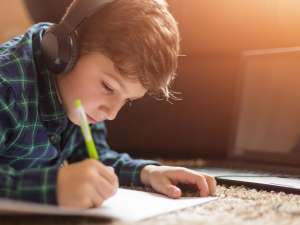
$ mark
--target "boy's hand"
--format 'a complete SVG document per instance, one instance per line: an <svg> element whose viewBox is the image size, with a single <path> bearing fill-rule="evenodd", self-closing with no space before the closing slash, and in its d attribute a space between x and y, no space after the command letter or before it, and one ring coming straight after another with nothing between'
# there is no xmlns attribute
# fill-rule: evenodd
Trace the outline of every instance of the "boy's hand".
<svg viewBox="0 0 300 225"><path fill-rule="evenodd" d="M143 168L141 172L141 181L146 185L151 186L155 190L172 198L179 198L182 194L182 190L175 185L182 183L183 184L188 184L195 185L199 191L200 196L206 196L215 194L216 186L216 182L214 177L204 174L185 168L181 167L159 166L152 165L148 165Z"/></svg>
<svg viewBox="0 0 300 225"><path fill-rule="evenodd" d="M88 159L81 162L75 163L61 168L58 173L57 190L57 198L59 206L78 208L86 208L97 207L101 205L105 199L110 197L115 194L119 185L117 176L116 176L112 167L108 167L96 160Z"/></svg>

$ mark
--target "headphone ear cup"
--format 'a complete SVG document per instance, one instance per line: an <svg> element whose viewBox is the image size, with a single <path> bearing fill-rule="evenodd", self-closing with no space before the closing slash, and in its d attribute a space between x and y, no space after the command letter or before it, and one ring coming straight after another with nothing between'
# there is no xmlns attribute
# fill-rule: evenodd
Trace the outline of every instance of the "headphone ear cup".
<svg viewBox="0 0 300 225"><path fill-rule="evenodd" d="M78 48L78 44L76 34L75 36L74 32L68 36L69 38L69 45L68 43L69 49L68 48L69 54L69 58L66 64L65 68L63 72L64 73L70 72L74 67L78 58L78 53L79 55Z"/></svg>
<svg viewBox="0 0 300 225"><path fill-rule="evenodd" d="M77 38L73 31L71 34L66 34L62 26L55 25L45 32L42 38L41 43L42 52L44 60L47 66L50 71L56 74L69 72L74 66L76 62L78 55Z"/></svg>
<svg viewBox="0 0 300 225"><path fill-rule="evenodd" d="M41 43L41 47L43 58L49 70L55 73L57 73L54 71L58 71L59 57L59 39L56 33L55 32L55 26L57 25L55 25L48 30L46 32L43 36L40 43Z"/></svg>

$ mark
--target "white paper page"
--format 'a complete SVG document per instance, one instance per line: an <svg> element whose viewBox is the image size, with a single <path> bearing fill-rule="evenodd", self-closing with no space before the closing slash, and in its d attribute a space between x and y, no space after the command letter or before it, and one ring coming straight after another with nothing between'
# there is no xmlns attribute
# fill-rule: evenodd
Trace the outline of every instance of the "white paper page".
<svg viewBox="0 0 300 225"><path fill-rule="evenodd" d="M83 210L74 210L51 206L46 206L38 204L27 203L5 200L0 200L0 214L14 213L33 214L62 215L68 215L87 216L116 219L124 221L137 221L172 211L192 206L203 204L216 199L213 197L183 197L179 199L171 199L159 194L138 191L119 188L115 195L103 203L101 207L93 209Z"/></svg>
<svg viewBox="0 0 300 225"><path fill-rule="evenodd" d="M217 198L211 197L202 198L198 197L183 197L179 199L172 199L160 194L150 193L146 192L123 189L120 188L115 196L109 199L103 204L101 208L88 210L98 212L96 211L106 212L106 215L110 215L115 218L126 221L136 221L144 219L172 211L196 205L200 205L213 200Z"/></svg>

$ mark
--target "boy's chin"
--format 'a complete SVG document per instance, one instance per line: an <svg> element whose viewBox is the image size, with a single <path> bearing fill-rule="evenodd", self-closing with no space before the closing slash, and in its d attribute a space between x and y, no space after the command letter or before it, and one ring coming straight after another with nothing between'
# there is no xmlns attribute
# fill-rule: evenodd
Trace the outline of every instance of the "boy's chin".
<svg viewBox="0 0 300 225"><path fill-rule="evenodd" d="M68 119L74 124L80 126L80 123L78 119L73 117L72 115L67 115Z"/></svg>

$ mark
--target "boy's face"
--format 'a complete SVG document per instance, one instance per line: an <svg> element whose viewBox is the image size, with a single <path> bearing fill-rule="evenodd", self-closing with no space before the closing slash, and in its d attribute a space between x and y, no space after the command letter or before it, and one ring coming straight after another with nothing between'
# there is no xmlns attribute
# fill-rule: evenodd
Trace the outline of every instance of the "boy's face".
<svg viewBox="0 0 300 225"><path fill-rule="evenodd" d="M75 109L74 102L76 99L80 99L86 112L89 123L94 123L106 120L113 120L119 111L125 103L143 97L147 91L140 82L122 77L115 69L112 61L101 53L91 53L84 56L80 57L72 71L66 74L60 74L57 78L57 84L59 91L59 95L69 118L73 123L79 125L79 118Z"/></svg>

